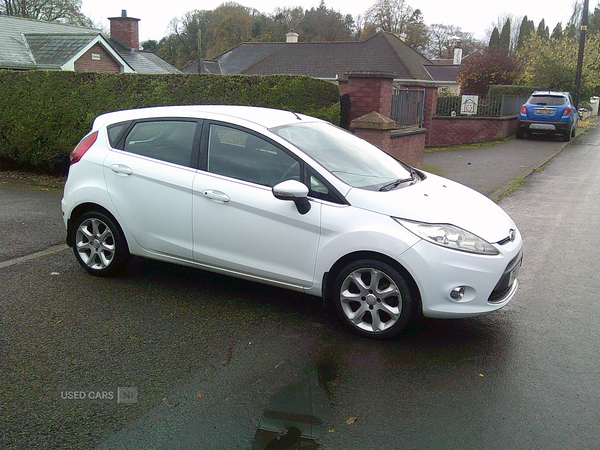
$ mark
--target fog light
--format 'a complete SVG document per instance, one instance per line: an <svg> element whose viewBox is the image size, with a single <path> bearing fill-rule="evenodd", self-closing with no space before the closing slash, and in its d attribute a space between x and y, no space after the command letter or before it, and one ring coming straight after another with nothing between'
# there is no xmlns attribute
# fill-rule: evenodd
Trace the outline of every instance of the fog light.
<svg viewBox="0 0 600 450"><path fill-rule="evenodd" d="M463 286L462 286L454 288L450 293L450 296L452 300L458 301L462 300L464 297L465 291L465 287Z"/></svg>

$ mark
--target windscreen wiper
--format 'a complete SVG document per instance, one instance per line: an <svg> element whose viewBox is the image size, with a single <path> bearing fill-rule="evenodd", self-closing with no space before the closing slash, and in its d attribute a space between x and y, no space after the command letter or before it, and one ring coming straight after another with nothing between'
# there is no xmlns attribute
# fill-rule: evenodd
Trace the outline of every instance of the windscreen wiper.
<svg viewBox="0 0 600 450"><path fill-rule="evenodd" d="M414 182L415 178L412 176L409 178L399 179L387 184L386 184L379 188L379 191L389 191L395 188L404 183L409 182Z"/></svg>

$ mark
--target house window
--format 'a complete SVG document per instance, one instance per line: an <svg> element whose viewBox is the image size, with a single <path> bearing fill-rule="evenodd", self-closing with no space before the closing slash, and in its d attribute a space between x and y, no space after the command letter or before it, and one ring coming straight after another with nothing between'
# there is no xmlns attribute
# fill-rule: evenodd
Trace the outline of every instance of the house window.
<svg viewBox="0 0 600 450"><path fill-rule="evenodd" d="M91 55L91 59L95 61L100 61L101 59L101 54L96 53L92 53Z"/></svg>

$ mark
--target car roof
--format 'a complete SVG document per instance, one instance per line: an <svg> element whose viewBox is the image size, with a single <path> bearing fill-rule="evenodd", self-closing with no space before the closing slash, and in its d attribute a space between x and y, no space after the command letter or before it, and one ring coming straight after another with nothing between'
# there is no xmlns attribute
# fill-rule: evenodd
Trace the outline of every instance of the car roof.
<svg viewBox="0 0 600 450"><path fill-rule="evenodd" d="M184 117L203 118L217 120L223 120L235 123L251 123L268 129L274 127L302 121L322 121L313 117L282 110L261 107L229 105L190 105L188 106L167 106L126 110L111 112L100 115L94 120L93 130L115 123L149 118Z"/></svg>

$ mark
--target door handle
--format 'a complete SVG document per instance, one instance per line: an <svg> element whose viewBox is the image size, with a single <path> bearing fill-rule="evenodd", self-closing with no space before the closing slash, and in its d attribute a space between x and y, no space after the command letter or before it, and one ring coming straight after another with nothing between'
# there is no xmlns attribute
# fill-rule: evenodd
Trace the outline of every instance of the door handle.
<svg viewBox="0 0 600 450"><path fill-rule="evenodd" d="M230 197L226 194L220 191L212 190L204 190L203 193L204 196L209 199L224 203L226 203L230 201Z"/></svg>
<svg viewBox="0 0 600 450"><path fill-rule="evenodd" d="M110 166L110 169L114 172L118 174L125 175L129 175L133 174L133 170L129 167L121 164L114 164Z"/></svg>

